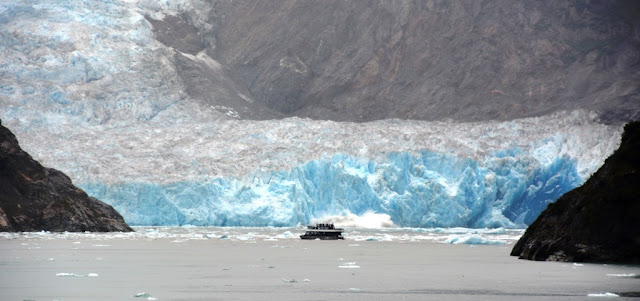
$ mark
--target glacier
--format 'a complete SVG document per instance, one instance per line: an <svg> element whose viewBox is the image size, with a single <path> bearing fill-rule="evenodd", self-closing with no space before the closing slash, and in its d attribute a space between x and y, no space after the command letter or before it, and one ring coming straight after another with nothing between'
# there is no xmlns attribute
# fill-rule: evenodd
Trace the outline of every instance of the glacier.
<svg viewBox="0 0 640 301"><path fill-rule="evenodd" d="M500 155L492 157L482 164L473 160L454 157L431 151L422 151L415 156L408 153L393 153L380 163L339 154L328 159L316 160L288 170L251 175L251 179L221 178L199 182L181 182L164 184L129 182L110 185L99 183L80 184L88 193L110 203L133 225L186 225L245 226L288 226L307 223L312 219L350 214L363 215L371 211L389 215L394 224L409 227L523 227L532 222L546 206L567 191L580 184L582 180L577 174L576 160L566 156L554 159L550 166L542 166L535 160L527 164L513 158Z"/></svg>
<svg viewBox="0 0 640 301"><path fill-rule="evenodd" d="M337 220L374 213L383 217L381 225L420 227L524 228L548 205L565 192L582 184L618 146L622 128L598 123L597 114L585 111L559 112L550 115L510 121L477 122L386 120L363 123L338 122L295 118L260 121L241 120L239 113L217 106L205 106L190 98L177 74L174 56L177 51L156 41L145 15L160 20L164 15L193 14L196 26L208 26L199 22L200 1L73 0L29 2L0 1L0 120L16 134L23 148L44 165L60 169L89 194L114 206L130 225L292 226L319 220ZM187 58L216 64L205 52Z"/></svg>

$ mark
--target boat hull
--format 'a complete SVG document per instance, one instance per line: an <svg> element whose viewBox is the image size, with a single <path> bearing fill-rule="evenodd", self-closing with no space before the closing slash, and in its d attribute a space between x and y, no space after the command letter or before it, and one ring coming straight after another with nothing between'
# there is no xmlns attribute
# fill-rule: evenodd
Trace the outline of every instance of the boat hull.
<svg viewBox="0 0 640 301"><path fill-rule="evenodd" d="M337 236L332 236L314 235L309 235L303 234L305 235L300 235L301 240L302 239L311 240L317 240L315 239L324 240L342 240L345 238L341 235Z"/></svg>

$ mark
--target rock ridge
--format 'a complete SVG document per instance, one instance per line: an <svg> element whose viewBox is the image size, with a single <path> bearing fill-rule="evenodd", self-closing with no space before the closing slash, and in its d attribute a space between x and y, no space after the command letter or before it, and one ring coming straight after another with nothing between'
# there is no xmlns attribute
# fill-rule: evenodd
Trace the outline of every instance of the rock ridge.
<svg viewBox="0 0 640 301"><path fill-rule="evenodd" d="M626 124L619 149L606 160L603 166L586 181L584 185L565 194L554 203L549 205L529 227L513 249L510 255L525 259L543 261L605 262L618 263L640 263L640 188L640 156L640 121Z"/></svg>
<svg viewBox="0 0 640 301"><path fill-rule="evenodd" d="M44 167L27 153L22 150L14 134L8 129L2 125L0 120L0 231L5 232L51 231L58 232L66 231L73 232L92 231L90 232L132 231L118 212L109 205L89 196L82 190L73 185L69 177L56 169Z"/></svg>

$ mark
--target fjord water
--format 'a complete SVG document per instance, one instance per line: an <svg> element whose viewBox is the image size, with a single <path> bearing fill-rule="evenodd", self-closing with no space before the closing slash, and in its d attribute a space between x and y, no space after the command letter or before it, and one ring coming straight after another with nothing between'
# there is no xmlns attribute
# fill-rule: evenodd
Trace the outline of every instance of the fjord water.
<svg viewBox="0 0 640 301"><path fill-rule="evenodd" d="M640 286L640 266L524 261L508 255L513 244L523 230L450 228L446 229L418 229L414 228L376 229L348 228L345 241L303 241L297 237L304 232L304 228L182 227L136 228L136 233L5 233L0 236L0 300L316 300L582 300L634 291Z"/></svg>

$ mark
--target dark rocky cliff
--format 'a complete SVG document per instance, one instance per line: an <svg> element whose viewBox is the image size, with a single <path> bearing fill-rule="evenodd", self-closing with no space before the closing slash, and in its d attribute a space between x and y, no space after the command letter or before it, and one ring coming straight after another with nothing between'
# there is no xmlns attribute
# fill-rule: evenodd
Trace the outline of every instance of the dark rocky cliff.
<svg viewBox="0 0 640 301"><path fill-rule="evenodd" d="M88 196L85 192L73 185L69 177L57 170L44 167L21 149L16 138L11 131L0 124L0 231L68 231L72 232L81 231L106 232L111 231L133 231L123 220L122 216L110 206L94 198Z"/></svg>
<svg viewBox="0 0 640 301"><path fill-rule="evenodd" d="M629 123L625 128L620 147L584 185L567 193L548 207L526 231L526 232L513 248L511 255L530 260L547 260L589 262L619 262L640 263L640 122Z"/></svg>
<svg viewBox="0 0 640 301"><path fill-rule="evenodd" d="M559 110L587 109L599 112L606 123L640 119L640 2L632 0L510 1L460 1L438 0L401 1L285 0L276 1L242 0L238 1L210 1L202 4L199 16L187 14L152 22L156 39L184 53L194 54L203 51L220 63L224 72L191 65L177 53L175 62L192 97L237 108L243 118L275 118L283 116L295 116L337 120L360 121L390 118L436 120L449 118L462 121L517 118L542 115Z"/></svg>

